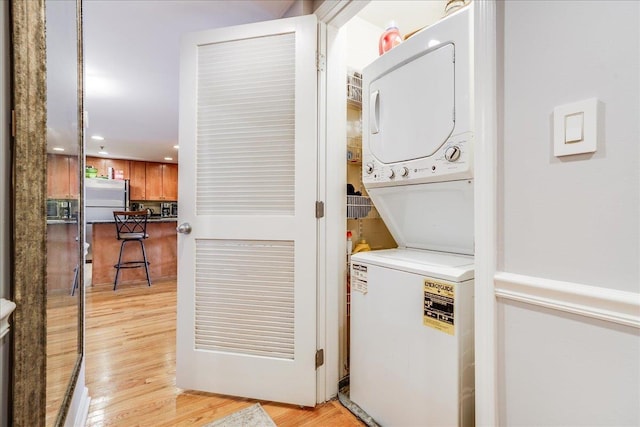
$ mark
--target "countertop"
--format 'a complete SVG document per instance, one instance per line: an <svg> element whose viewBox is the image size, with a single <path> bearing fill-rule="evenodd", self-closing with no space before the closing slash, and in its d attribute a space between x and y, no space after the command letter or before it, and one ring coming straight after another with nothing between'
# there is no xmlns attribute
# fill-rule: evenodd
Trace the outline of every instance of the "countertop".
<svg viewBox="0 0 640 427"><path fill-rule="evenodd" d="M154 223L177 222L177 217L160 217L158 218L151 218L147 220L147 224ZM62 224L77 224L77 220L67 219L61 219L59 220L47 220L47 225ZM103 220L87 221L87 224L116 223L112 218L108 220Z"/></svg>
<svg viewBox="0 0 640 427"><path fill-rule="evenodd" d="M160 217L156 218L149 218L147 221L148 224L153 223L176 222L177 221L177 217ZM110 220L100 220L88 221L87 224L93 224L110 223L114 223L116 222L112 219L108 219Z"/></svg>
<svg viewBox="0 0 640 427"><path fill-rule="evenodd" d="M59 219L51 220L53 219L49 219L46 221L47 225L56 224L77 224L77 220L73 219Z"/></svg>

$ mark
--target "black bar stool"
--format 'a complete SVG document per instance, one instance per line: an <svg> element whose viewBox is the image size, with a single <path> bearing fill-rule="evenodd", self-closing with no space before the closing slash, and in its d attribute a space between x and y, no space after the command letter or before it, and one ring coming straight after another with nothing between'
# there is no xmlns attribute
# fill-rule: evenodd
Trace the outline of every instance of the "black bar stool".
<svg viewBox="0 0 640 427"><path fill-rule="evenodd" d="M148 286L151 286L151 282L148 267L149 263L147 259L143 240L149 237L146 231L148 215L147 211L113 211L117 233L117 239L122 241L119 256L118 263L113 267L117 269L115 277L113 290L115 291L117 285L120 269L125 268L135 268L144 267L145 269ZM122 255L125 244L132 241L139 242L142 253L142 260L122 262Z"/></svg>

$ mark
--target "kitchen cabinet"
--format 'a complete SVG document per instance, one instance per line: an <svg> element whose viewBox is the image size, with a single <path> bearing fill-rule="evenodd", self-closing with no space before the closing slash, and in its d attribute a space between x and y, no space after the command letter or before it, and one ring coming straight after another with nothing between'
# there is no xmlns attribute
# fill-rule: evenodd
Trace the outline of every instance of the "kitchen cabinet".
<svg viewBox="0 0 640 427"><path fill-rule="evenodd" d="M78 159L74 156L47 154L47 197L50 199L73 199L78 198L79 193L78 172Z"/></svg>
<svg viewBox="0 0 640 427"><path fill-rule="evenodd" d="M163 190L164 200L177 201L178 199L178 164L164 164L163 171Z"/></svg>
<svg viewBox="0 0 640 427"><path fill-rule="evenodd" d="M87 156L86 161L86 166L92 166L97 169L97 176L108 176L108 170L110 167L116 170L123 170L123 179L130 179L130 161L122 159L114 159L93 157Z"/></svg>
<svg viewBox="0 0 640 427"><path fill-rule="evenodd" d="M145 191L146 195L145 200L162 200L173 201L177 200L177 189L178 169L176 164L152 163L147 161L146 166L146 180Z"/></svg>
<svg viewBox="0 0 640 427"><path fill-rule="evenodd" d="M98 176L106 176L109 166L117 170L123 170L124 179L130 179L130 200L137 201L176 201L178 196L177 193L178 164L169 164L150 162L100 158L87 156L86 164L95 167L98 171Z"/></svg>
<svg viewBox="0 0 640 427"><path fill-rule="evenodd" d="M139 161L130 161L130 200L146 200L146 163Z"/></svg>
<svg viewBox="0 0 640 427"><path fill-rule="evenodd" d="M78 235L78 223L48 223L46 236L47 256L46 268L47 274L47 291L49 296L53 292L68 294L71 290L73 283L75 270L78 260L78 243L76 239Z"/></svg>

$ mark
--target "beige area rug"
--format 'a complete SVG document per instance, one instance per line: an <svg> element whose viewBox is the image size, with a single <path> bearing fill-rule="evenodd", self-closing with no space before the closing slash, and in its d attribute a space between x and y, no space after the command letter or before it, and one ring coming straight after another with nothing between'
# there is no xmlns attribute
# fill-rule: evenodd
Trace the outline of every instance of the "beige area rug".
<svg viewBox="0 0 640 427"><path fill-rule="evenodd" d="M204 427L276 427L276 425L270 417L264 410L260 404L256 402L256 404L233 413L223 418L203 426Z"/></svg>

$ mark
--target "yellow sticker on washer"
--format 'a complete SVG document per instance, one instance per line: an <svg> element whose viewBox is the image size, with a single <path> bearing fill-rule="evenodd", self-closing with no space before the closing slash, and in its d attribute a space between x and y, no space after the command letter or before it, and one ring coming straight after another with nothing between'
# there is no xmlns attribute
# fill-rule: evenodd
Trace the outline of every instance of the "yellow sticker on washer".
<svg viewBox="0 0 640 427"><path fill-rule="evenodd" d="M451 335L455 335L455 314L454 310L455 296L455 287L453 284L432 279L424 279L424 308L423 325L433 328Z"/></svg>

